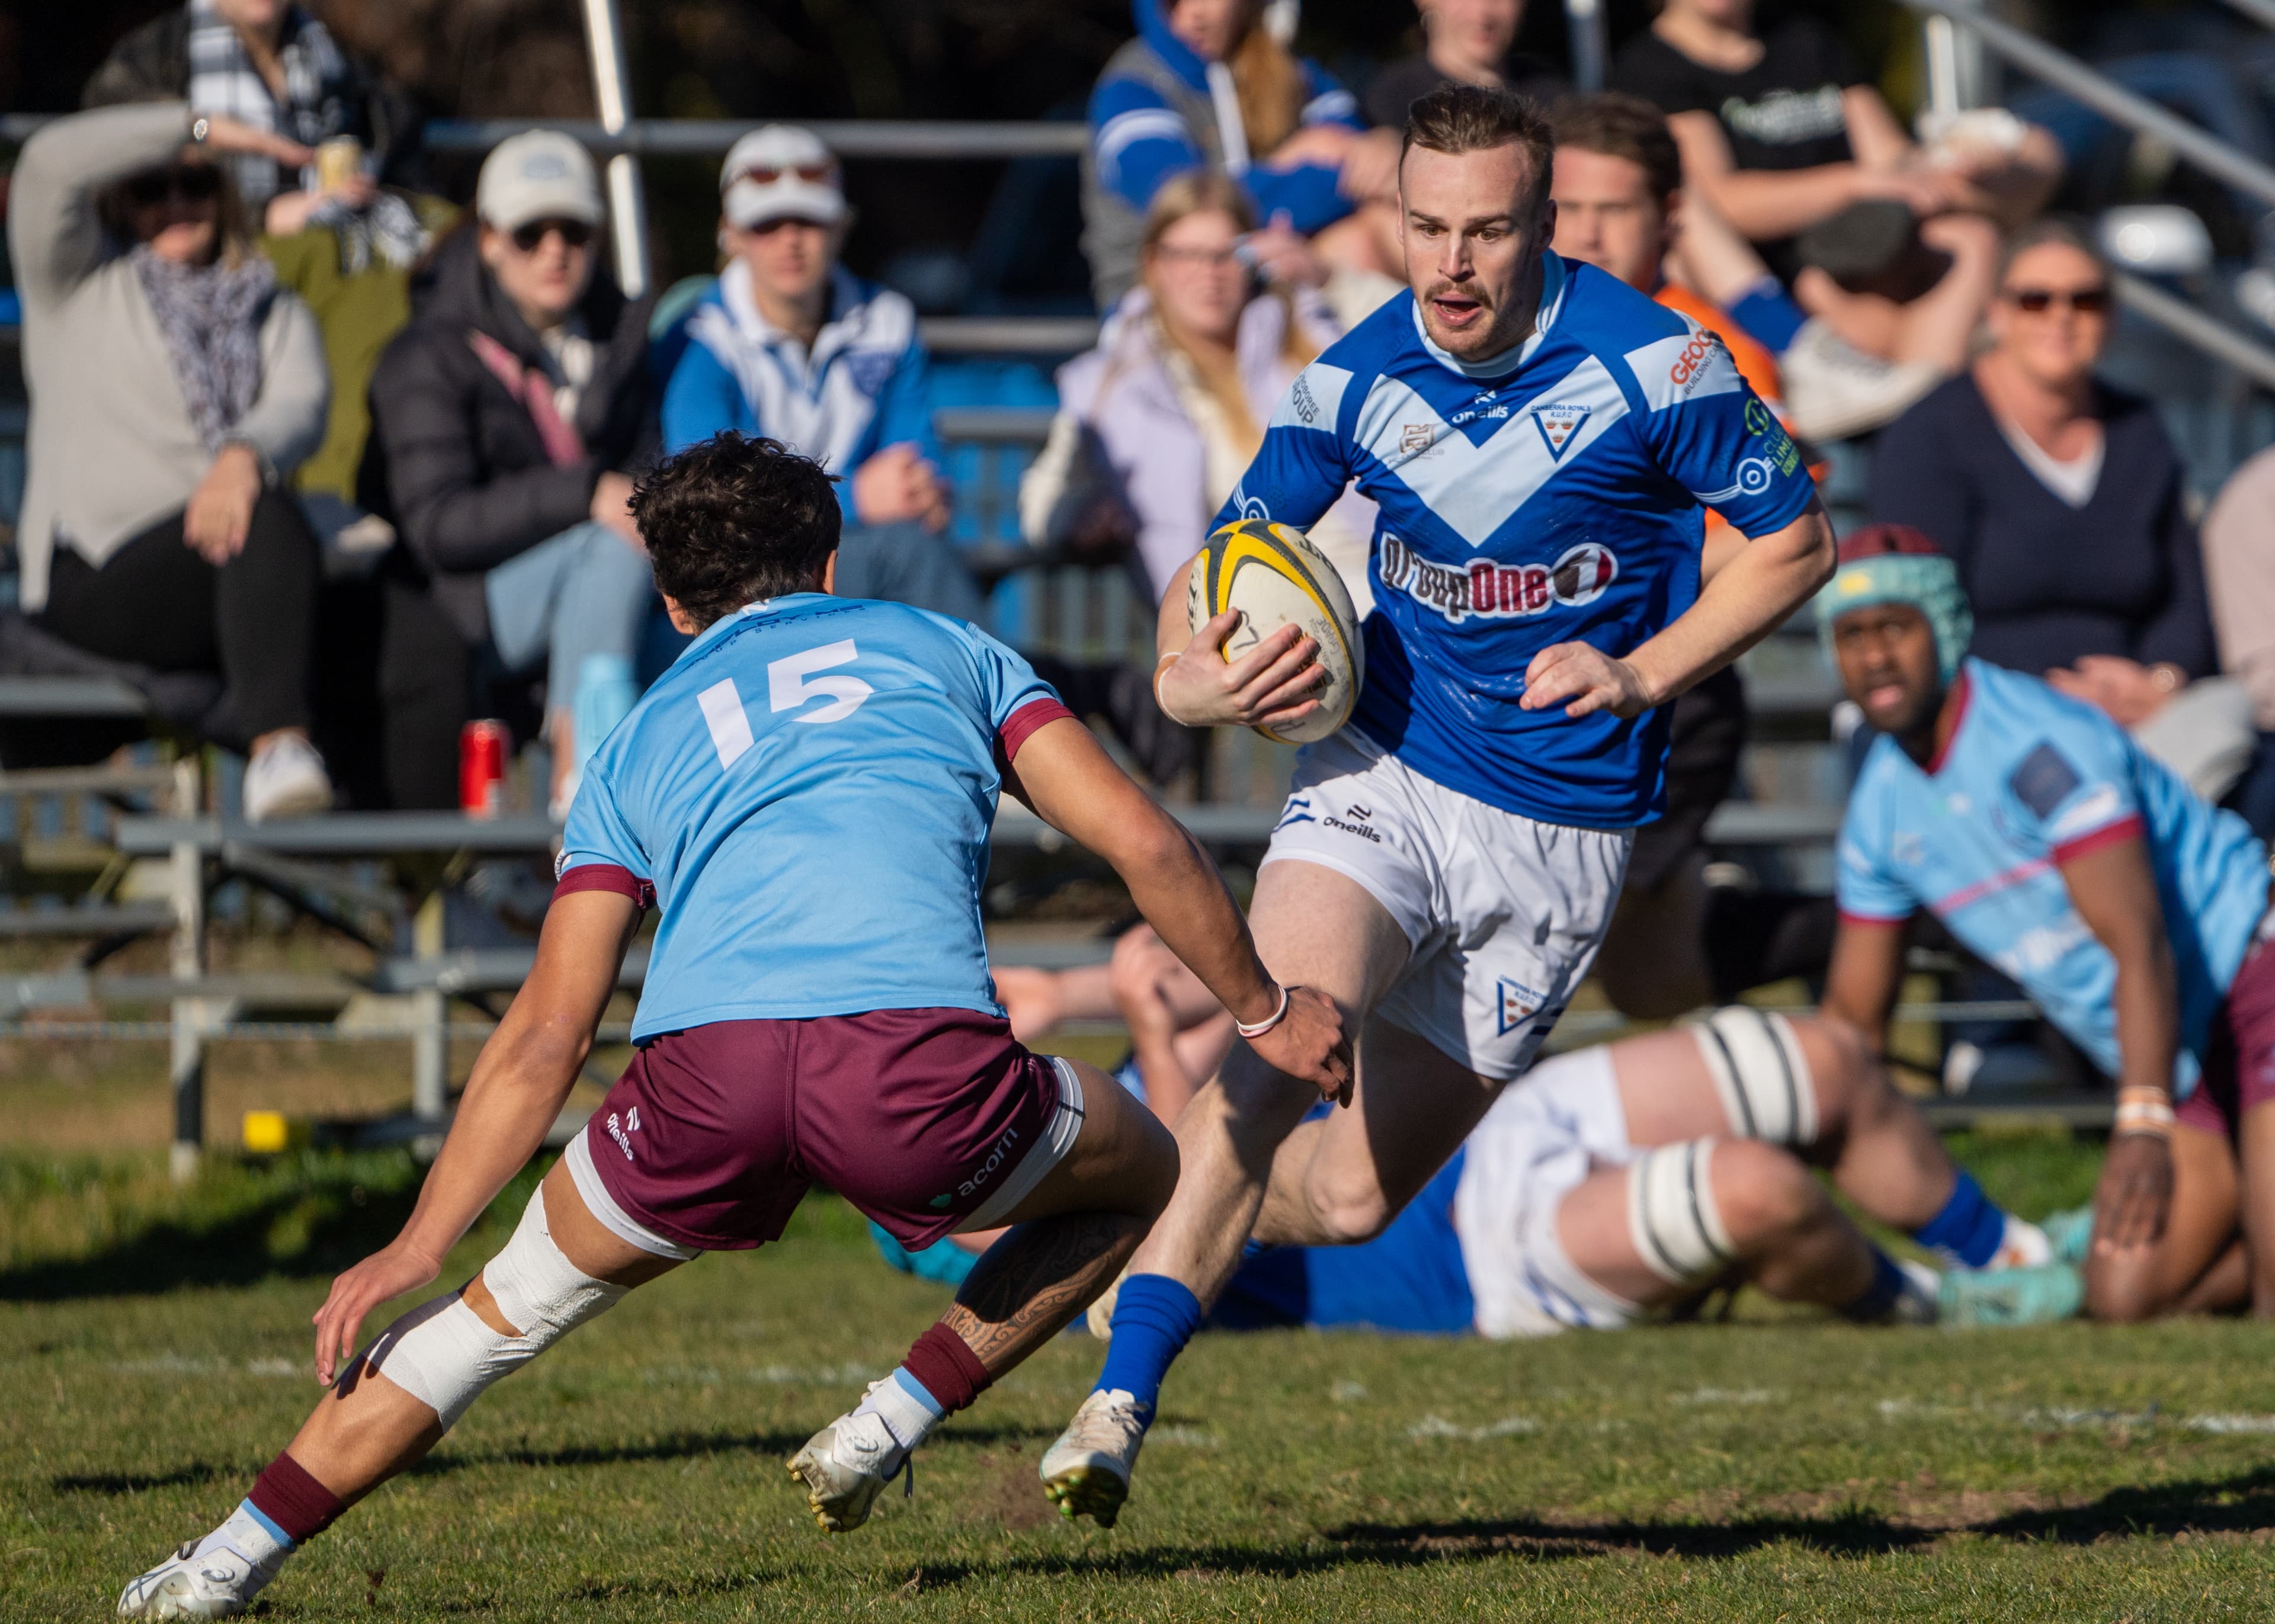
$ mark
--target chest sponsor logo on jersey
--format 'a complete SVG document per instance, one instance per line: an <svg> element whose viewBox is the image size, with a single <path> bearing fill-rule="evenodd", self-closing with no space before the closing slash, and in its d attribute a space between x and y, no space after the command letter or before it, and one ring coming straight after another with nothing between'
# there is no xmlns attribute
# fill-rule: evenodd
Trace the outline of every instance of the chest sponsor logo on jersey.
<svg viewBox="0 0 2275 1624"><path fill-rule="evenodd" d="M1583 404L1556 403L1534 407L1530 414L1553 458L1560 459L1573 436L1591 413L1591 408Z"/></svg>
<svg viewBox="0 0 2275 1624"><path fill-rule="evenodd" d="M1321 406L1304 376L1299 374L1291 386L1289 397L1289 404L1298 420L1307 427L1317 427L1324 415Z"/></svg>
<svg viewBox="0 0 2275 1624"><path fill-rule="evenodd" d="M1403 593L1455 624L1471 618L1521 618L1591 603L1606 590L1618 574L1617 560L1609 549L1591 541L1575 545L1552 564L1504 564L1481 558L1460 568L1440 564L1425 558L1394 534L1384 533L1378 553L1378 570L1385 589Z"/></svg>
<svg viewBox="0 0 2275 1624"><path fill-rule="evenodd" d="M1701 329L1692 334L1689 341L1676 355L1669 369L1669 380L1680 397L1687 398L1698 381L1709 370L1712 360L1723 348L1719 339L1708 330Z"/></svg>

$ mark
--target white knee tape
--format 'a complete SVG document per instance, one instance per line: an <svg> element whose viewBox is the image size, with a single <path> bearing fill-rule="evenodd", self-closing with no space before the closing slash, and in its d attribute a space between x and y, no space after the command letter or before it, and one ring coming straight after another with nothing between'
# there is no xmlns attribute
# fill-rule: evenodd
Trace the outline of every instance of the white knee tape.
<svg viewBox="0 0 2275 1624"><path fill-rule="evenodd" d="M1741 1005L1716 1009L1691 1029L1721 1099L1731 1130L1741 1137L1786 1144L1809 1144L1818 1137L1818 1116L1808 1059L1788 1018Z"/></svg>
<svg viewBox="0 0 2275 1624"><path fill-rule="evenodd" d="M575 1267L550 1237L541 1189L533 1195L510 1241L487 1265L481 1277L503 1315L521 1334L507 1336L485 1323L457 1292L423 1305L389 1326L367 1350L366 1363L434 1409L447 1430L488 1386L535 1356L563 1334L611 1307L629 1288L587 1276Z"/></svg>
<svg viewBox="0 0 2275 1624"><path fill-rule="evenodd" d="M1692 1142L1656 1147L1641 1154L1629 1167L1629 1216L1631 1238L1646 1265L1672 1285L1701 1285L1720 1274L1735 1258L1735 1250L1714 1200L1709 1172L1713 1139L1703 1138Z"/></svg>

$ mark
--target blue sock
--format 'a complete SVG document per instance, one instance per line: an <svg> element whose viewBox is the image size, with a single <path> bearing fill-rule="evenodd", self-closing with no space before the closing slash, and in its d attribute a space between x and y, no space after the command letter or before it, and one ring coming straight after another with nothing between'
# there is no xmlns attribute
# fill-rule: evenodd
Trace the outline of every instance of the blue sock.
<svg viewBox="0 0 2275 1624"><path fill-rule="evenodd" d="M1924 1247L1946 1253L1970 1268L1981 1268L1995 1258L2004 1239L2007 1214L1989 1199L1972 1175L1961 1169L1953 1193L1939 1213L1925 1226L1914 1232L1914 1239Z"/></svg>
<svg viewBox="0 0 2275 1624"><path fill-rule="evenodd" d="M1861 1323L1876 1323L1886 1319L1904 1289L1906 1281L1901 1271L1884 1251L1875 1246L1872 1250L1875 1274L1871 1284L1863 1295L1840 1311L1845 1318Z"/></svg>
<svg viewBox="0 0 2275 1624"><path fill-rule="evenodd" d="M1160 1386L1171 1363L1198 1329L1205 1314L1197 1298L1184 1285L1167 1276L1138 1273L1122 1280L1111 1320L1112 1335L1106 1360L1094 1391L1129 1391L1149 1416L1157 1402Z"/></svg>

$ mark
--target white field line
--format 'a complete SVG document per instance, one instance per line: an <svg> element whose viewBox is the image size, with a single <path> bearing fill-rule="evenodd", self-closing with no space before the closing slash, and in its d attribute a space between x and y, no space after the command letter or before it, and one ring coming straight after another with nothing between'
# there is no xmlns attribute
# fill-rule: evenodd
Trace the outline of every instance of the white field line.
<svg viewBox="0 0 2275 1624"><path fill-rule="evenodd" d="M1497 1438L1530 1435L1541 1431L1541 1422L1530 1416L1513 1416L1480 1426L1461 1426L1432 1413L1409 1429L1409 1437L1417 1441L1433 1439L1484 1441Z"/></svg>

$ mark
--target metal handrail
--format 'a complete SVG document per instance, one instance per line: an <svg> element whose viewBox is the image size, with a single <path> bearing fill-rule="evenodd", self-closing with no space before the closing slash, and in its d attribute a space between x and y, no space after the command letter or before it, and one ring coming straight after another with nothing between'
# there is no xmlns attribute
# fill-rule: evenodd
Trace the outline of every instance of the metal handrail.
<svg viewBox="0 0 2275 1624"><path fill-rule="evenodd" d="M1088 125L1078 122L818 120L805 123L840 157L852 159L977 160L1077 156L1088 142ZM632 119L616 135L594 121L509 119L431 120L425 131L426 145L438 151L485 151L509 135L536 127L564 131L596 153L649 155L707 155L727 151L737 140L770 121Z"/></svg>
<svg viewBox="0 0 2275 1624"><path fill-rule="evenodd" d="M2275 392L2275 350L2256 343L2201 312L2195 306L2150 282L2120 273L2114 277L2114 290L2120 302L2131 311L2253 380L2264 388Z"/></svg>
<svg viewBox="0 0 2275 1624"><path fill-rule="evenodd" d="M2179 156L2223 182L2275 208L2275 170L2252 158L2161 106L2090 68L2065 52L1962 0L1900 0L1911 10L1944 18L1970 31L2021 70L2122 125L2165 141Z"/></svg>
<svg viewBox="0 0 2275 1624"><path fill-rule="evenodd" d="M2264 26L2275 30L2275 0L2226 0L2232 8Z"/></svg>

